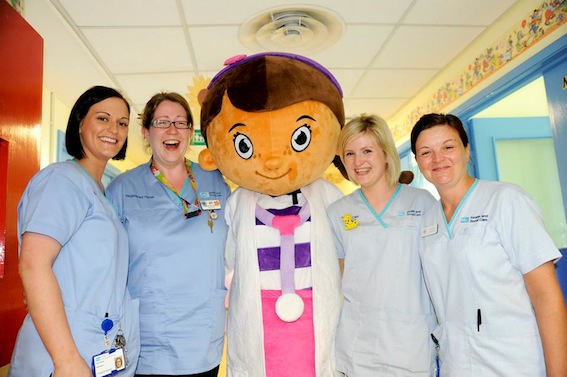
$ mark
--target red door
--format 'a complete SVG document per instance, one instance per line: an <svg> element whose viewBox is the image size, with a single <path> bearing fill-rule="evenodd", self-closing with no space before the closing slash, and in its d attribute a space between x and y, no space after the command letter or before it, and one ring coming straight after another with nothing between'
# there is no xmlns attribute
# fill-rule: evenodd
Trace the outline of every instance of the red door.
<svg viewBox="0 0 567 377"><path fill-rule="evenodd" d="M2 0L0 6L0 195L0 367L9 363L16 335L26 311L23 302L23 292L18 272L17 217L16 213L19 200L29 180L39 170L39 142L41 122L43 64L43 39L7 2Z"/></svg>

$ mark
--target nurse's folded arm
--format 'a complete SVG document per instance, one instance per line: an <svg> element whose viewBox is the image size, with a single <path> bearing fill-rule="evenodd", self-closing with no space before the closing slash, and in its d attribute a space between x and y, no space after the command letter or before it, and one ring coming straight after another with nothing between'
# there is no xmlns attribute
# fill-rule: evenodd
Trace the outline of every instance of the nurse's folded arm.
<svg viewBox="0 0 567 377"><path fill-rule="evenodd" d="M29 313L44 344L54 363L54 372L51 377L92 377L91 370L79 353L71 334L64 309L63 302L59 286L52 269L53 264L61 248L61 243L50 237L39 233L27 232L22 237L22 242L20 254L19 271L23 285Z"/></svg>

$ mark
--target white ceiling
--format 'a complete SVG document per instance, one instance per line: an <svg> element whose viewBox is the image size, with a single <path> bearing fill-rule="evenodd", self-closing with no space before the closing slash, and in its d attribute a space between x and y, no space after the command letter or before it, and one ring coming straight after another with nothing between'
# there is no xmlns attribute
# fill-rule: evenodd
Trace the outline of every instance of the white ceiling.
<svg viewBox="0 0 567 377"><path fill-rule="evenodd" d="M239 27L245 21L269 9L299 4L291 1L277 0L26 0L24 16L44 39L45 55L44 83L46 87L70 107L78 96L88 87L98 84L114 86L123 92L133 106L133 112L140 112L148 99L157 91L176 91L186 95L198 76L209 79L222 68L226 59L237 54L254 54L238 40ZM327 67L336 76L343 89L346 116L351 117L364 112L376 113L387 119L392 116L469 44L517 1L510 0L312 0L301 2L299 6L319 7L338 14L345 25L344 33L333 46L316 54L302 53ZM135 163L145 162L149 156L131 140L127 157Z"/></svg>

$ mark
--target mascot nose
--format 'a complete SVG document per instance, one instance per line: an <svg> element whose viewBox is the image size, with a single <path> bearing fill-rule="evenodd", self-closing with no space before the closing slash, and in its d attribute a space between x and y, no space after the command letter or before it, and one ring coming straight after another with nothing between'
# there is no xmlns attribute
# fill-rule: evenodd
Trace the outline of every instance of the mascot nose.
<svg viewBox="0 0 567 377"><path fill-rule="evenodd" d="M278 168L282 166L282 162L283 162L282 158L278 156L270 156L264 163L265 167L270 170L273 170Z"/></svg>

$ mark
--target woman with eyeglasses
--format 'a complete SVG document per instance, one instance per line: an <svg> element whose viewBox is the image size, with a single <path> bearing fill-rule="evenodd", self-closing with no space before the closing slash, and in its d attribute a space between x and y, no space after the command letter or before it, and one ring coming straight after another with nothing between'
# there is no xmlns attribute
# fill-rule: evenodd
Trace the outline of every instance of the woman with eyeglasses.
<svg viewBox="0 0 567 377"><path fill-rule="evenodd" d="M185 157L193 132L193 119L188 103L179 93L156 93L147 103L141 115L142 132L151 149L152 156L148 162L120 175L110 183L107 193L116 206L128 232L130 249L129 286L132 296L140 299L141 352L136 376L217 376L223 348L225 319L224 250L227 228L224 218L224 206L230 190L219 171L206 172Z"/></svg>

